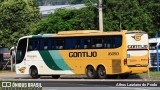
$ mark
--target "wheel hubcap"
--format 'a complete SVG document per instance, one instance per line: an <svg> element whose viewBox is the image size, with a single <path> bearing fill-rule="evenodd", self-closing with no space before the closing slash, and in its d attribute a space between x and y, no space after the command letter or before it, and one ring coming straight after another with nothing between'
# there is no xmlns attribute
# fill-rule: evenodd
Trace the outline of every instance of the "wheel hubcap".
<svg viewBox="0 0 160 90"><path fill-rule="evenodd" d="M100 75L103 76L105 75L105 72L103 68L100 68Z"/></svg>
<svg viewBox="0 0 160 90"><path fill-rule="evenodd" d="M93 75L93 70L91 68L89 71L89 75Z"/></svg>

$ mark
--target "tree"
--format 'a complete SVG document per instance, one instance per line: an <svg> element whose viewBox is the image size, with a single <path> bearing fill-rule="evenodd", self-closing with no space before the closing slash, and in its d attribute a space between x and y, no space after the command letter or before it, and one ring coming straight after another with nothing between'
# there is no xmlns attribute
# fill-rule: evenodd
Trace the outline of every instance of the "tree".
<svg viewBox="0 0 160 90"><path fill-rule="evenodd" d="M118 31L123 29L128 30L141 30L145 31L150 35L148 36L152 37L154 36L156 32L160 31L159 29L160 25L159 21L160 19L160 6L159 8L160 1L158 0L103 0L103 15L104 31ZM88 6L77 10L73 9L69 10L64 9L58 10L54 13L49 16L48 19L43 21L38 24L38 28L34 29L34 31L37 35L37 33L54 32L52 31L57 32L63 30L75 30L82 29L80 30L87 29L98 29L98 9L94 6L91 4ZM77 2L82 2L86 0L72 0L70 1ZM43 31L45 30L47 30L48 31ZM93 1L95 0L91 0ZM49 28L48 26L49 24Z"/></svg>
<svg viewBox="0 0 160 90"><path fill-rule="evenodd" d="M96 11L98 10L94 7L86 7L88 8L84 7L86 8L76 9L59 9L54 12L54 13L49 15L47 19L42 21L43 22L38 23L38 25L34 28L33 33L33 34L46 33L54 33L60 31L75 30L92 29L97 29L98 19L96 15L95 17L95 9Z"/></svg>
<svg viewBox="0 0 160 90"><path fill-rule="evenodd" d="M12 47L17 41L20 37L30 34L32 29L39 20L40 22L41 17L38 6L39 5L37 1L38 0L5 0L1 2L0 7L0 36L1 42L4 46L8 47Z"/></svg>
<svg viewBox="0 0 160 90"><path fill-rule="evenodd" d="M70 3L73 4L78 4L83 3L83 0L70 0Z"/></svg>
<svg viewBox="0 0 160 90"><path fill-rule="evenodd" d="M69 0L69 3L72 4L78 4L91 3L97 3L97 0Z"/></svg>
<svg viewBox="0 0 160 90"><path fill-rule="evenodd" d="M160 0L150 0L152 1L148 0L150 1L146 0L142 0L141 3L142 1L142 5L146 7L147 12L151 15L152 19L153 29L150 30L150 34L151 32L150 37L154 37L155 35L155 33L160 33L160 21L159 23L160 19ZM149 3L146 3L147 2Z"/></svg>
<svg viewBox="0 0 160 90"><path fill-rule="evenodd" d="M104 1L103 8L104 6L104 18L105 20L104 25L105 23L104 29L108 31L109 30L118 30L122 29L133 30L142 30L147 32L151 32L149 31L153 28L151 16L148 12L147 13L145 7L144 7L139 4L141 3L137 1L139 0L106 0L108 1ZM121 29L120 27L121 24Z"/></svg>

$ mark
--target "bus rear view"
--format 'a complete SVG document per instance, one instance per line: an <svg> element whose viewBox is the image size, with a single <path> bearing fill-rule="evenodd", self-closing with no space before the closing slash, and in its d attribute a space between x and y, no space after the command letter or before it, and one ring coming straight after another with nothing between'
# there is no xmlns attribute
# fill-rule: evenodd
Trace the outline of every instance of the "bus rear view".
<svg viewBox="0 0 160 90"><path fill-rule="evenodd" d="M128 32L126 33L127 45L127 58L128 59L124 60L124 64L126 64L131 71L131 74L144 73L148 71L148 62L149 56L148 41L148 34L144 32L136 31L138 32Z"/></svg>
<svg viewBox="0 0 160 90"><path fill-rule="evenodd" d="M160 50L159 49L160 49L160 45L159 44L160 43L160 38L151 38L149 39L149 43L150 45L149 45L149 48L150 50L149 50L150 56L149 56L149 68L150 68L150 70L153 70L155 71L158 70L158 64L157 64L157 59L159 59L160 57L159 57ZM160 60L159 60L159 63L160 63ZM160 68L160 65L159 65L159 68ZM158 47L158 48L157 48ZM157 54L158 54L158 55ZM158 57L157 57L158 56Z"/></svg>

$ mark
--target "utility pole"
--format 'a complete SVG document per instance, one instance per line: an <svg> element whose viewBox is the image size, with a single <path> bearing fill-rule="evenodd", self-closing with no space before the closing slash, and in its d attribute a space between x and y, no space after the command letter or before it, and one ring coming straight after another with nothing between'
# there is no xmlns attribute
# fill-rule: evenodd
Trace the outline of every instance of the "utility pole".
<svg viewBox="0 0 160 90"><path fill-rule="evenodd" d="M99 8L98 6L99 12L99 30L103 32L103 19L102 6L102 0L99 0L99 6L98 4Z"/></svg>
<svg viewBox="0 0 160 90"><path fill-rule="evenodd" d="M13 60L11 55L10 59L11 65L11 72L13 72Z"/></svg>

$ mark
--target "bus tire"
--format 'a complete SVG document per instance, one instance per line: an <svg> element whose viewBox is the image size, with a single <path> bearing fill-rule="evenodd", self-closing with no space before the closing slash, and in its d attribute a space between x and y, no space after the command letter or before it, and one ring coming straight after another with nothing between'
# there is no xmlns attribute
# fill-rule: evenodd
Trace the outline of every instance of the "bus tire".
<svg viewBox="0 0 160 90"><path fill-rule="evenodd" d="M30 70L30 76L34 79L40 78L39 74L38 76L38 71L36 67L32 67Z"/></svg>
<svg viewBox="0 0 160 90"><path fill-rule="evenodd" d="M96 71L95 70L93 66L88 66L86 69L86 74L89 79L96 79L98 76Z"/></svg>
<svg viewBox="0 0 160 90"><path fill-rule="evenodd" d="M60 75L52 75L53 80L54 79L56 79L60 78Z"/></svg>
<svg viewBox="0 0 160 90"><path fill-rule="evenodd" d="M98 70L98 77L101 79L106 79L107 75L106 76L106 71L104 67L105 66L99 66L97 70Z"/></svg>
<svg viewBox="0 0 160 90"><path fill-rule="evenodd" d="M127 79L129 76L129 74L121 74L118 76L122 79Z"/></svg>

